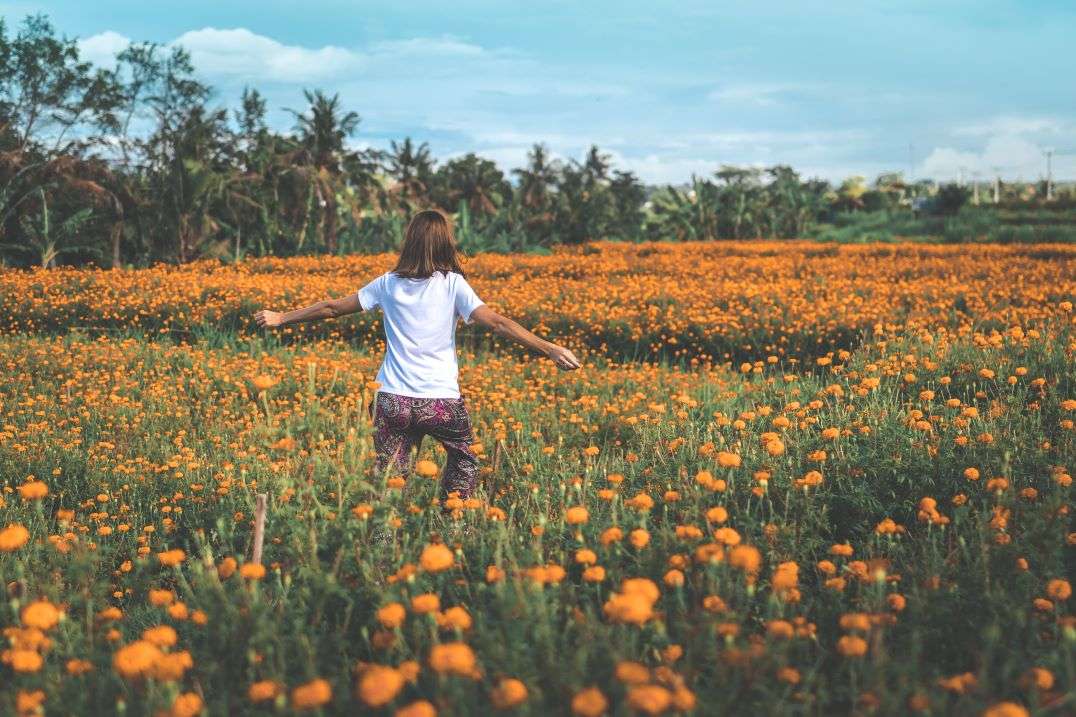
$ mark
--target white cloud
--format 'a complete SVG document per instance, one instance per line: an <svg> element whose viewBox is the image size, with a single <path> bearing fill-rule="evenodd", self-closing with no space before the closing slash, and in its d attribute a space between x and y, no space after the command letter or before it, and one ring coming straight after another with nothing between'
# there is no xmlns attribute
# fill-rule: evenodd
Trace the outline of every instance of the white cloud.
<svg viewBox="0 0 1076 717"><path fill-rule="evenodd" d="M1045 160L1041 146L1024 138L1012 134L991 137L980 151L963 151L947 147L935 148L919 167L916 174L938 180L951 180L959 178L962 171L965 179L970 179L977 173L985 177L999 173L1004 177L1032 179L1045 174Z"/></svg>
<svg viewBox="0 0 1076 717"><path fill-rule="evenodd" d="M731 105L740 106L747 104L759 107L773 107L783 104L782 97L784 95L817 91L822 86L813 84L767 83L769 84L730 84L713 90L707 93L707 99L714 102L727 103Z"/></svg>
<svg viewBox="0 0 1076 717"><path fill-rule="evenodd" d="M127 47L131 43L130 39L114 31L107 31L79 40L78 45L81 58L101 67L109 67L114 64L116 55Z"/></svg>
<svg viewBox="0 0 1076 717"><path fill-rule="evenodd" d="M486 50L480 46L460 40L451 36L443 36L439 38L413 38L401 40L385 41L374 44L370 49L371 54L379 54L397 58L421 56L467 56L474 57L487 54Z"/></svg>
<svg viewBox="0 0 1076 717"><path fill-rule="evenodd" d="M192 61L199 70L211 76L238 80L291 83L320 81L343 76L360 68L363 63L362 55L347 49L329 45L316 49L284 44L272 39L252 32L244 28L222 29L209 27L184 33L172 43L183 47L191 53Z"/></svg>
<svg viewBox="0 0 1076 717"><path fill-rule="evenodd" d="M959 127L953 130L954 134L960 136L985 136L1034 134L1062 132L1063 124L1054 118L1036 117L998 116L988 120Z"/></svg>

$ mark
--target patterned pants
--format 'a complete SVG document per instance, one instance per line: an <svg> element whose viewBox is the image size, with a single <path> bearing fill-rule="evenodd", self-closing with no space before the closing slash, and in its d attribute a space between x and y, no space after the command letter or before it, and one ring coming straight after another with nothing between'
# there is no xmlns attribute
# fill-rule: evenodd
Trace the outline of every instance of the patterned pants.
<svg viewBox="0 0 1076 717"><path fill-rule="evenodd" d="M441 499L451 492L457 492L460 498L469 498L475 490L477 475L477 459L469 447L474 440L470 419L462 398L416 398L378 391L371 404L375 429L374 438L378 470L382 475L391 463L398 471L406 473L411 469L412 449L420 445L424 436L429 435L439 441L448 453L441 484Z"/></svg>

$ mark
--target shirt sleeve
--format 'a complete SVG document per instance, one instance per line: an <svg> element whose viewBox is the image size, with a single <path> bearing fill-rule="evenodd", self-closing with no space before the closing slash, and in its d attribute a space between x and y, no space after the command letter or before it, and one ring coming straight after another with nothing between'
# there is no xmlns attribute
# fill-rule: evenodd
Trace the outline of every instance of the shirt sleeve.
<svg viewBox="0 0 1076 717"><path fill-rule="evenodd" d="M371 311L381 306L381 298L383 286L383 276L379 276L360 289L357 293L361 308L365 311Z"/></svg>
<svg viewBox="0 0 1076 717"><path fill-rule="evenodd" d="M458 275L455 284L455 293L454 300L456 312L468 325L473 322L471 315L476 308L484 304L463 276Z"/></svg>

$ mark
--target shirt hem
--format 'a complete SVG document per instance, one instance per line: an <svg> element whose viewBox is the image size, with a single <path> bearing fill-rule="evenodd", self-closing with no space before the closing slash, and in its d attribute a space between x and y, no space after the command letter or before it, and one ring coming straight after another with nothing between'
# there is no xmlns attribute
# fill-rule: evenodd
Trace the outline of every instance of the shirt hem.
<svg viewBox="0 0 1076 717"><path fill-rule="evenodd" d="M380 393L388 393L413 398L438 399L456 399L461 397L461 393L457 391L452 395L445 395L439 391L436 395L428 392L418 392L381 385L376 392Z"/></svg>

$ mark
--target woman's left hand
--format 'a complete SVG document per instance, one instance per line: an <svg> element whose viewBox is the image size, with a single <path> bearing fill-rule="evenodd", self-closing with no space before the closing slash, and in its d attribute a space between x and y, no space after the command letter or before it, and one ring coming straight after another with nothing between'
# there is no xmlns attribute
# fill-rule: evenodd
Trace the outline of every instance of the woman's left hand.
<svg viewBox="0 0 1076 717"><path fill-rule="evenodd" d="M279 327L282 323L282 314L278 312L267 310L260 310L255 315L255 320L260 327L269 328Z"/></svg>

